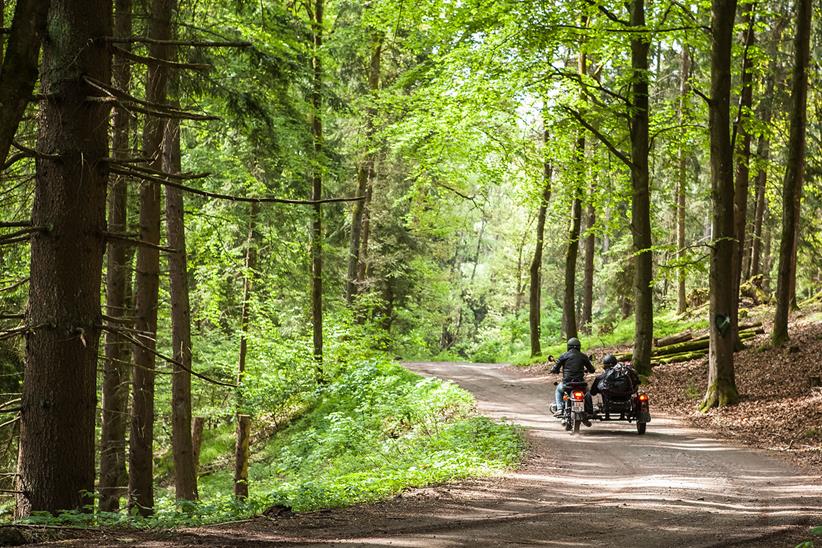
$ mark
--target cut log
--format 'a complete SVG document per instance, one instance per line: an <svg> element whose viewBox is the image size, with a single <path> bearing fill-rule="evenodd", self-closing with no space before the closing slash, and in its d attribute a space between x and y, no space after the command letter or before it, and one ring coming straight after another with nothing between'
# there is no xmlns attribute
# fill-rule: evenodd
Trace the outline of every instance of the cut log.
<svg viewBox="0 0 822 548"><path fill-rule="evenodd" d="M708 355L708 349L703 350L698 350L660 357L656 360L661 364L666 364L686 361L703 358Z"/></svg>
<svg viewBox="0 0 822 548"><path fill-rule="evenodd" d="M657 348L668 346L674 344L685 342L691 340L693 337L692 331L689 329L685 331L680 333L679 333L660 338L654 338L654 346Z"/></svg>
<svg viewBox="0 0 822 548"><path fill-rule="evenodd" d="M738 329L740 332L748 330L750 330L762 327L762 322L760 321L751 321L753 322L743 323L739 325Z"/></svg>

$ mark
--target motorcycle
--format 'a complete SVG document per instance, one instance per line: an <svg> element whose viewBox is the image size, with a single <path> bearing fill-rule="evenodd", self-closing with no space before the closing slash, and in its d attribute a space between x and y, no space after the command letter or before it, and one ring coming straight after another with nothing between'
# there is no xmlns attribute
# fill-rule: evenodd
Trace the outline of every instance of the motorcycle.
<svg viewBox="0 0 822 548"><path fill-rule="evenodd" d="M561 421L566 431L570 431L572 435L580 432L580 425L584 423L592 418L586 407L586 397L588 393L588 386L586 382L583 381L579 382L569 382L564 384L563 396L564 406ZM557 410L556 405L552 403L550 407L552 413L556 414ZM554 382L555 387L560 383Z"/></svg>

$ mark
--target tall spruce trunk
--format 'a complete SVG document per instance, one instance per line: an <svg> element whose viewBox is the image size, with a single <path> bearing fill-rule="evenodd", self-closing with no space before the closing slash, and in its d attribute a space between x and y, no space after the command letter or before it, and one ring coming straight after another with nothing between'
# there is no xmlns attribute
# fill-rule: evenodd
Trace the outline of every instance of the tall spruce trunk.
<svg viewBox="0 0 822 548"><path fill-rule="evenodd" d="M152 515L154 506L153 485L153 466L155 363L159 277L159 250L153 247L139 246L137 250L135 290L135 325L141 345L134 345L133 356L135 367L133 375L132 420L130 435L129 468L129 505L144 516ZM160 242L161 222L161 186L156 183L145 182L140 191L140 240L157 246ZM146 116L143 134L143 155L150 159L149 165L158 171L163 169L161 147L166 122L155 117ZM151 0L149 19L149 37L159 41L168 41L171 37L171 17L176 4L175 0ZM146 99L154 103L165 103L168 79L168 67L160 63L149 65L147 72ZM150 56L161 60L172 60L172 48L162 42L149 46Z"/></svg>
<svg viewBox="0 0 822 548"><path fill-rule="evenodd" d="M632 35L631 44L632 75L631 96L631 159L632 203L631 228L635 261L634 285L635 303L635 335L633 351L633 365L640 374L649 374L653 339L653 296L652 292L653 266L648 155L649 151L649 132L648 65L649 38L638 32ZM645 28L645 11L644 0L631 0L631 26L636 29Z"/></svg>
<svg viewBox="0 0 822 548"><path fill-rule="evenodd" d="M776 301L776 309L772 339L774 346L783 345L789 337L788 328L788 319L791 301L794 297L796 270L796 248L802 189L805 165L808 82L812 9L811 0L797 0L797 22L794 46L794 64L791 87L790 128L786 172L783 184L783 212L782 235L780 246Z"/></svg>
<svg viewBox="0 0 822 548"><path fill-rule="evenodd" d="M574 190L575 195L572 203L571 218L565 261L564 289L563 310L563 331L566 338L578 337L575 306L576 268L579 246L579 239L581 224L581 201L578 195L579 190ZM584 138L580 138L577 143L578 150L584 150Z"/></svg>
<svg viewBox="0 0 822 548"><path fill-rule="evenodd" d="M538 356L541 352L541 273L545 223L548 205L551 195L551 183L552 169L547 157L544 161L543 186L537 219L535 251L530 265L529 306L529 320L531 356ZM549 136L548 131L544 129L543 136L544 143L547 147Z"/></svg>
<svg viewBox="0 0 822 548"><path fill-rule="evenodd" d="M321 113L322 105L322 72L321 51L323 39L323 0L314 0L311 16L313 45L312 56L312 70L311 101L312 105L311 122L313 141L313 164L311 180L312 200L320 200L322 196L322 180L323 130ZM323 348L323 248L322 204L314 204L311 225L311 298L314 358L319 375L322 370Z"/></svg>
<svg viewBox="0 0 822 548"><path fill-rule="evenodd" d="M680 261L684 259L686 242L685 236L687 181L687 162L688 158L685 146L680 146L678 160L678 177L676 193L677 243L677 249L676 258ZM688 47L683 45L681 54L680 85L679 122L683 127L686 121L689 90L690 67L691 63ZM681 264L677 269L677 309L680 314L684 313L687 308L686 283L687 271Z"/></svg>
<svg viewBox="0 0 822 548"><path fill-rule="evenodd" d="M110 83L110 55L103 39L112 32L110 0L54 0L49 11L50 39L44 42L41 82L43 96L50 98L41 103L41 121L37 141L36 183L31 223L43 229L31 237L30 284L26 324L33 330L27 339L20 428L16 515L21 518L35 511L55 512L82 508L93 501L89 495L94 489L95 459L96 373L101 316L100 302L106 203L109 105L88 99L100 93L82 80L85 75Z"/></svg>
<svg viewBox="0 0 822 548"><path fill-rule="evenodd" d="M168 261L169 270L172 330L172 354L175 361L171 383L172 451L174 465L175 495L177 500L195 500L197 496L197 481L192 438L192 411L191 378L192 360L191 325L184 212L184 198L181 190L169 187L166 192L166 217L168 246L176 251L169 254ZM164 144L164 171L173 174L181 174L180 120L169 120L166 125L166 134Z"/></svg>
<svg viewBox="0 0 822 548"><path fill-rule="evenodd" d="M584 245L582 311L581 322L582 328L585 333L591 333L592 321L594 268L595 250L595 235L594 228L596 220L596 215L593 203L595 188L592 187L586 214L586 235Z"/></svg>
<svg viewBox="0 0 822 548"><path fill-rule="evenodd" d="M254 278L254 273L257 267L256 221L258 212L258 204L254 202L250 203L248 235L246 242L245 269L243 280L243 298L240 322L240 346L239 350L237 384L242 387L245 375L247 352L248 330L250 314L250 301ZM241 397L238 401L235 455L234 493L237 498L244 499L248 497L248 449L250 442L250 417L244 414L242 409L243 401Z"/></svg>
<svg viewBox="0 0 822 548"><path fill-rule="evenodd" d="M734 317L735 297L734 268L735 244L733 151L730 133L730 104L732 41L736 4L736 0L712 0L711 34L713 42L711 54L711 93L709 107L710 144L711 160L711 196L713 205L710 274L710 347L707 391L700 407L704 411L717 406L723 406L735 403L738 397L735 381L733 356L735 340Z"/></svg>
<svg viewBox="0 0 822 548"><path fill-rule="evenodd" d="M363 216L365 208L364 199L354 203L352 214L351 234L348 261L346 296L347 301L350 305L358 290L357 283ZM357 196L364 196L369 183L373 176L375 161L375 154L373 150L374 122L376 110L372 105L365 110L365 128L366 151L357 173ZM372 37L372 45L369 69L369 89L372 100L376 99L375 95L379 89L382 47L384 39L384 33L375 33Z"/></svg>
<svg viewBox="0 0 822 548"><path fill-rule="evenodd" d="M735 249L733 259L733 277L734 285L733 292L732 321L734 344L738 348L741 344L737 336L737 329L739 313L739 298L746 236L749 184L749 166L751 150L750 114L753 102L753 84L752 49L755 43L753 4L749 2L742 2L741 21L745 26L743 38L744 46L741 73L741 90L737 118L734 124L736 153L736 163L734 197L734 219Z"/></svg>
<svg viewBox="0 0 822 548"><path fill-rule="evenodd" d="M103 375L101 440L98 489L100 510L110 512L118 510L120 497L127 493L128 476L126 470L126 431L128 423L128 406L130 371L130 355L128 341L115 331L106 332L104 371ZM108 243L106 278L106 310L109 317L122 318L127 316L127 290L130 280L130 246L122 240L116 239ZM116 233L126 233L128 226L128 182L122 175L112 175L108 200L108 231ZM112 156L116 159L126 159L129 155L129 114L122 106L116 106L113 112ZM132 0L115 0L114 34L120 38L132 35ZM112 76L114 87L128 92L131 82L131 63L121 56L112 61ZM124 48L130 49L130 45L124 44Z"/></svg>
<svg viewBox="0 0 822 548"><path fill-rule="evenodd" d="M20 121L31 98L38 74L38 62L42 39L46 34L46 23L50 0L17 0L9 33L8 44L4 55L0 46L0 56L2 63L0 70L0 142L0 167L4 166Z"/></svg>
<svg viewBox="0 0 822 548"><path fill-rule="evenodd" d="M371 205L377 170L376 169L376 157L375 159L374 168L367 178L361 223L360 249L358 256L356 287L360 290L365 287L369 268L369 245L371 230ZM366 316L358 316L362 319Z"/></svg>

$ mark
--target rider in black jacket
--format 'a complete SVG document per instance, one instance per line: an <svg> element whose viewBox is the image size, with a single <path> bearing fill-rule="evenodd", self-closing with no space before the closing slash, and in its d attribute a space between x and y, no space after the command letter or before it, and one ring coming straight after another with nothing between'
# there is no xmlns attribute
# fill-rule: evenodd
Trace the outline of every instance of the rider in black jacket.
<svg viewBox="0 0 822 548"><path fill-rule="evenodd" d="M558 384L555 395L557 414L561 416L563 408L563 394L565 383L572 382L580 382L584 381L585 372L594 373L595 369L588 356L581 352L581 343L575 336L567 341L567 352L561 355L550 371L552 373L559 373L561 368L563 373L563 381ZM590 407L589 406L590 395L586 393L586 408Z"/></svg>

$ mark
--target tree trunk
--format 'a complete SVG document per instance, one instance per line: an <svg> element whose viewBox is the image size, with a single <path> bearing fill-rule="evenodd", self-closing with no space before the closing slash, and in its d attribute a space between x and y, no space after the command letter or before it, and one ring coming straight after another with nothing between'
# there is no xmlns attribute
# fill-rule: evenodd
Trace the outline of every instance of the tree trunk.
<svg viewBox="0 0 822 548"><path fill-rule="evenodd" d="M685 225L686 217L685 213L687 189L687 155L685 146L680 146L678 161L678 181L676 193L677 237L677 251L676 258L680 261L684 259L685 251ZM679 123L683 126L686 121L689 90L690 64L690 58L687 46L683 45L681 57ZM681 264L677 269L677 297L677 311L681 314L687 310L686 289L686 269Z"/></svg>
<svg viewBox="0 0 822 548"><path fill-rule="evenodd" d="M118 511L120 497L127 493L128 477L126 471L126 442L125 435L128 422L128 403L130 374L129 349L127 340L115 331L106 333L105 356L102 393L102 413L99 486L99 510L109 512ZM106 309L108 317L119 318L127 316L127 289L130 279L130 254L128 244L121 240L112 240L108 245L106 280ZM127 182L123 176L114 174L110 184L108 230L115 233L126 233L128 229L127 211L128 193ZM129 114L123 107L115 107L113 114L112 157L122 159L129 156ZM115 36L125 37L132 35L132 0L116 0L114 30ZM130 89L131 75L130 63L122 57L113 59L112 74L114 87L124 90Z"/></svg>
<svg viewBox="0 0 822 548"><path fill-rule="evenodd" d="M17 0L9 34L8 44L4 57L0 51L3 61L0 71L0 145L0 168L4 165L20 121L30 100L38 74L38 62L42 39L46 34L46 22L50 2L46 0Z"/></svg>
<svg viewBox="0 0 822 548"><path fill-rule="evenodd" d="M140 245L137 250L135 301L135 326L142 345L134 345L133 354L135 367L133 377L132 420L130 436L129 469L129 505L145 517L153 513L153 446L155 359L159 278L159 251L155 248ZM145 182L140 191L140 240L157 246L160 242L161 220L161 189L160 184ZM144 126L143 139L143 156L151 158L150 165L153 169L163 170L161 146L164 134L165 121L147 115ZM166 41L171 39L171 18L176 0L151 0L149 21L149 37L155 40ZM165 103L169 68L161 64L150 64L147 72L146 99L154 103ZM150 57L166 60L172 59L172 47L161 43L149 46Z"/></svg>
<svg viewBox="0 0 822 548"><path fill-rule="evenodd" d="M363 214L365 206L364 200L353 203L351 235L349 251L346 292L347 303L351 304L354 296L357 292L357 274L359 261ZM375 152L373 152L374 120L377 111L372 105L365 110L365 127L366 151L362 162L358 169L357 180L358 178L357 196L365 196L369 181L373 177ZM369 74L369 88L372 100L376 99L380 81L382 48L384 37L384 33L374 33L372 40L372 45Z"/></svg>
<svg viewBox="0 0 822 548"><path fill-rule="evenodd" d="M319 200L322 196L322 176L323 134L321 113L322 105L322 73L321 52L323 36L323 0L314 0L314 6L311 15L313 45L312 56L312 78L311 101L312 105L311 122L313 141L312 199ZM311 228L311 258L312 262L311 281L311 292L313 339L313 352L318 372L321 376L323 353L323 254L322 204L314 204Z"/></svg>
<svg viewBox="0 0 822 548"><path fill-rule="evenodd" d="M710 275L710 352L707 391L700 407L704 411L717 406L723 406L735 403L738 397L735 381L733 356L735 339L734 316L735 299L734 264L736 249L735 243L733 150L729 131L730 123L731 60L733 28L736 9L736 0L713 0L711 27L713 42L711 54L711 96L709 106L709 116L712 190L711 195L713 206Z"/></svg>
<svg viewBox="0 0 822 548"><path fill-rule="evenodd" d="M776 309L772 339L774 346L780 346L789 338L788 323L792 284L796 274L796 245L805 162L808 76L809 69L811 22L812 11L811 0L797 0L797 23L795 39L794 67L792 76L791 117L786 173L783 184L783 213L782 236L780 248L776 300Z"/></svg>
<svg viewBox="0 0 822 548"><path fill-rule="evenodd" d="M739 297L747 220L749 181L749 166L751 147L751 134L748 127L751 122L750 114L753 102L753 84L752 49L755 44L753 3L743 1L741 9L741 22L745 25L743 55L741 73L741 83L742 87L739 102L739 110L734 124L736 153L736 166L734 196L734 223L735 247L733 259L733 278L734 284L732 300L733 330L734 345L738 346L736 333L739 311Z"/></svg>
<svg viewBox="0 0 822 548"><path fill-rule="evenodd" d="M249 226L246 246L245 267L243 290L243 299L240 323L240 343L237 380L238 386L242 387L244 382L247 352L247 335L250 313L250 301L254 278L254 273L257 267L256 220L258 212L258 203L250 203ZM235 453L235 476L234 488L235 496L242 499L248 497L248 452L250 427L243 422L250 423L250 416L243 414L243 401L241 395L238 401Z"/></svg>
<svg viewBox="0 0 822 548"><path fill-rule="evenodd" d="M82 508L92 502L89 495L94 489L95 457L96 375L101 314L100 303L108 166L108 105L87 99L100 94L83 81L85 75L103 82L110 82L110 57L103 38L112 32L110 0L54 0L49 13L52 35L45 43L41 76L42 92L51 99L41 104L37 149L48 156L38 157L32 224L44 229L31 237L29 303L25 321L32 331L27 338L19 443L17 517L24 517L35 511L55 512Z"/></svg>
<svg viewBox="0 0 822 548"><path fill-rule="evenodd" d="M631 140L632 220L631 225L635 262L634 284L635 302L635 335L633 353L633 365L640 374L650 374L650 361L653 338L653 306L652 291L653 269L652 237L650 219L650 197L648 155L649 151L648 58L649 45L648 38L639 33L633 33L631 41L632 75L631 96ZM644 0L631 0L631 27L636 28L645 28L645 15Z"/></svg>
<svg viewBox="0 0 822 548"><path fill-rule="evenodd" d="M191 324L184 215L184 198L180 189L168 188L166 194L166 214L168 246L176 251L169 255L171 315L172 325L172 348L174 360L182 365L173 364L171 405L172 409L172 448L175 476L175 495L177 500L195 500L197 496L197 479L193 456L192 435L191 369L192 365ZM168 120L164 147L165 161L164 171L174 174L181 173L180 127L179 120Z"/></svg>
<svg viewBox="0 0 822 548"><path fill-rule="evenodd" d="M375 180L376 168L375 166L367 179L361 226L361 234L360 249L358 258L356 287L358 291L365 287L366 281L368 274L368 256L371 227L371 207L373 191ZM376 163L371 165L376 166Z"/></svg>
<svg viewBox="0 0 822 548"><path fill-rule="evenodd" d="M585 333L591 333L593 298L594 264L595 244L595 236L594 227L596 219L596 215L593 201L595 190L592 186L591 194L589 198L592 202L587 205L586 220L586 235L584 249L583 296L581 324Z"/></svg>
<svg viewBox="0 0 822 548"><path fill-rule="evenodd" d="M575 196L572 203L571 222L566 251L564 286L563 315L563 330L566 338L578 337L575 307L575 296L576 264L578 255L581 218L581 201L578 195L578 190L574 190ZM578 153L578 161L582 161L580 157L580 151L584 151L584 136L577 141Z"/></svg>
<svg viewBox="0 0 822 548"><path fill-rule="evenodd" d="M551 185L552 169L547 157L544 161L543 182L543 187L537 219L535 249L530 268L529 307L529 318L531 353L531 357L541 355L541 276L544 230L548 205L551 195ZM549 134L546 128L543 133L544 147L548 144Z"/></svg>

